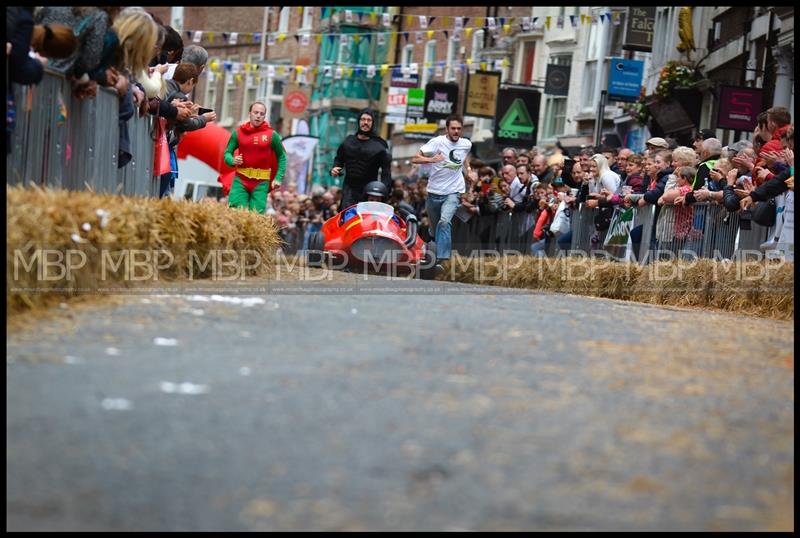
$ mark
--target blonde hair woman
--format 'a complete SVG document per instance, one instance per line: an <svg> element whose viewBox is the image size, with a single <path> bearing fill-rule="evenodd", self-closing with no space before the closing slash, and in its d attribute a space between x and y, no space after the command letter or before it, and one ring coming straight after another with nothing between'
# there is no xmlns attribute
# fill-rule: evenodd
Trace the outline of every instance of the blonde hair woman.
<svg viewBox="0 0 800 538"><path fill-rule="evenodd" d="M144 87L146 98L163 97L165 93L165 82L162 78L162 74L166 71L166 66L158 66L150 76L148 66L158 39L159 33L158 26L149 14L139 8L127 8L118 15L113 24L113 29L118 35L124 68Z"/></svg>
<svg viewBox="0 0 800 538"><path fill-rule="evenodd" d="M598 191L602 188L613 194L619 192L621 185L621 177L610 169L607 158L603 155L598 153L593 155L590 159L590 164L595 180L598 184ZM591 166L592 162L595 166Z"/></svg>

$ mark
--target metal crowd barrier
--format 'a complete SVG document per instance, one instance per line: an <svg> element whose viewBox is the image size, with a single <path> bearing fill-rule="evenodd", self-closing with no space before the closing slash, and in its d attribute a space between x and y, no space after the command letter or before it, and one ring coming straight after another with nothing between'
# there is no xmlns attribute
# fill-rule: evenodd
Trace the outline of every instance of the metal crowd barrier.
<svg viewBox="0 0 800 538"><path fill-rule="evenodd" d="M502 211L494 214L484 215L472 215L466 222L455 216L451 222L452 249L462 255L468 255L475 251L517 252L524 254L531 254L532 237L535 221L532 214L523 212L517 213Z"/></svg>
<svg viewBox="0 0 800 538"><path fill-rule="evenodd" d="M632 256L640 265L659 259L673 259L683 257L731 259L744 253L758 255L761 245L768 237L769 228L752 223L749 230L741 229L738 213L729 213L723 206L713 203L698 203L686 207L649 205L635 208L631 227L638 230L640 240L633 244ZM493 215L474 215L466 222L453 218L453 249L464 256L477 249L504 252L519 252L530 255L533 229L532 221L522 223L525 214L511 214L504 212ZM571 208L570 221L571 239L569 253L581 255L606 255L620 259L624 259L629 245L603 245L608 230L598 231L595 226L595 218L600 210L580 204L577 208ZM549 257L557 255L556 238L549 238L546 253ZM623 209L615 208L615 216Z"/></svg>
<svg viewBox="0 0 800 538"><path fill-rule="evenodd" d="M738 213L729 213L723 206L712 203L700 203L685 207L648 205L635 208L632 228L641 227L640 244L633 244L633 254L637 263L644 264L661 259L695 258L732 259L741 255L761 255L760 245L767 240L770 229L752 222L749 230L741 229ZM531 247L534 221L523 213L512 214L507 211L489 215L472 215L466 222L454 216L452 223L452 249L464 257L477 251L531 255ZM605 255L619 259L625 259L627 245L603 246L606 231L597 232L594 219L600 210L582 205L571 209L570 221L571 237L569 253L580 255ZM281 234L285 242L283 249L287 255L302 251L305 228L299 222L296 226L284 229ZM548 257L560 254L554 238L550 238L545 252ZM622 210L616 207L615 214Z"/></svg>
<svg viewBox="0 0 800 538"><path fill-rule="evenodd" d="M158 188L152 176L153 141L150 134L153 120L149 117L133 117L127 123L131 140L132 161L121 169L116 168L119 142L119 100L115 92L106 88L99 88L95 99L79 100L72 96L71 85L62 75L46 69L43 79L38 85L28 86L13 85L16 107L16 127L10 138L11 151L7 160L7 184L81 190L89 188L97 192L135 194L156 197ZM61 103L66 114L61 114Z"/></svg>

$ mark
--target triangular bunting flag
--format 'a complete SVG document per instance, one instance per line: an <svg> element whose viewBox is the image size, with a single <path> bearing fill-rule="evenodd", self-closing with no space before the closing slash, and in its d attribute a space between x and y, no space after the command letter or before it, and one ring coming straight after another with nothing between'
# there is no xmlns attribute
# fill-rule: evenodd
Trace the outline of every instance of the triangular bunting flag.
<svg viewBox="0 0 800 538"><path fill-rule="evenodd" d="M546 16L545 23L546 26L549 31L551 24L551 16Z"/></svg>

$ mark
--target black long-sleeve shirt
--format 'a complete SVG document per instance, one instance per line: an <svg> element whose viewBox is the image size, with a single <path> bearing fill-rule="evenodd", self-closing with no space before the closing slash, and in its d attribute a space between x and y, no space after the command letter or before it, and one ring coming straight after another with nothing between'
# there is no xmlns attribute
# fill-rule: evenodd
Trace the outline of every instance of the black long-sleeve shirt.
<svg viewBox="0 0 800 538"><path fill-rule="evenodd" d="M368 182L380 179L387 187L391 188L391 158L387 144L383 139L377 136L372 136L366 141L358 139L355 135L348 135L338 149L334 162L334 167L343 167L345 175L344 183L354 188L363 188ZM380 168L380 178L377 172Z"/></svg>
<svg viewBox="0 0 800 538"><path fill-rule="evenodd" d="M42 63L35 59L30 57L29 53L34 24L32 7L8 7L7 12L7 42L12 43L11 55L7 57L9 79L8 84L9 89L11 82L24 85L37 84L43 79L44 71Z"/></svg>
<svg viewBox="0 0 800 538"><path fill-rule="evenodd" d="M765 201L775 197L785 192L789 189L785 182L790 175L790 171L787 169L774 177L768 180L758 187L749 193L752 200L755 201Z"/></svg>
<svg viewBox="0 0 800 538"><path fill-rule="evenodd" d="M654 188L646 191L643 197L648 204L657 204L659 198L664 194L669 175L673 173L673 168L668 168L658 172L657 176L656 185Z"/></svg>

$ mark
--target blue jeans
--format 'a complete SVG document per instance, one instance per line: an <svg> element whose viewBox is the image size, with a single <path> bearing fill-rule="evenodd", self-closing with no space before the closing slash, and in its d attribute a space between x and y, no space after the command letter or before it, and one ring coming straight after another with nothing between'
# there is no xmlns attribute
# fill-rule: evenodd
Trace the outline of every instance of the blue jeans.
<svg viewBox="0 0 800 538"><path fill-rule="evenodd" d="M438 260L450 259L452 241L451 236L451 222L460 203L460 193L454 193L443 195L428 193L426 204L426 208L430 225L431 235L434 239L436 244L436 255Z"/></svg>

